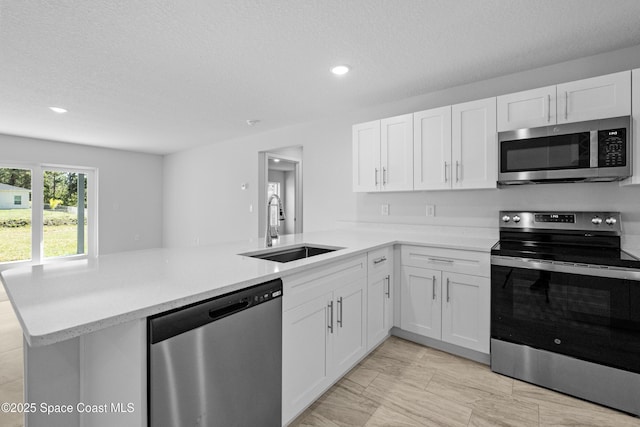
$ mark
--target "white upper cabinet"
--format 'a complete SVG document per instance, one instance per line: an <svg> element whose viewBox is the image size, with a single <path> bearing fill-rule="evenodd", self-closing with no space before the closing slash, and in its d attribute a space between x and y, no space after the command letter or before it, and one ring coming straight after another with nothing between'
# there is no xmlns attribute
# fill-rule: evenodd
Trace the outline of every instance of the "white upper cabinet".
<svg viewBox="0 0 640 427"><path fill-rule="evenodd" d="M413 118L414 133L413 146L413 181L415 190L435 190L451 188L451 106L447 106L414 113Z"/></svg>
<svg viewBox="0 0 640 427"><path fill-rule="evenodd" d="M617 73L509 94L498 97L497 106L497 114L498 132L523 128L528 128L630 115L631 111L631 71L625 71Z"/></svg>
<svg viewBox="0 0 640 427"><path fill-rule="evenodd" d="M557 123L564 123L630 115L631 111L631 71L616 73L557 85Z"/></svg>
<svg viewBox="0 0 640 427"><path fill-rule="evenodd" d="M517 129L543 126L556 123L556 85L500 96L497 99L497 131L503 131Z"/></svg>
<svg viewBox="0 0 640 427"><path fill-rule="evenodd" d="M413 114L407 114L400 116L394 117L381 120L381 151L382 191L398 191L413 190Z"/></svg>
<svg viewBox="0 0 640 427"><path fill-rule="evenodd" d="M354 125L352 129L353 159L353 191L358 192L367 192L378 191L380 187L380 120Z"/></svg>
<svg viewBox="0 0 640 427"><path fill-rule="evenodd" d="M452 189L497 188L497 143L496 120L496 97L452 105L452 154L451 177Z"/></svg>
<svg viewBox="0 0 640 427"><path fill-rule="evenodd" d="M354 125L352 138L353 144L353 191L358 192L393 191L404 191L413 189L413 118L412 114L400 116Z"/></svg>

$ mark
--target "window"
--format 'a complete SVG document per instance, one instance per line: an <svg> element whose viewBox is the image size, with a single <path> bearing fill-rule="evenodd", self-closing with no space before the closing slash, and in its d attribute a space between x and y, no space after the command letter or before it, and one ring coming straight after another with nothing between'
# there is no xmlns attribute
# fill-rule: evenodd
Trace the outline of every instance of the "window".
<svg viewBox="0 0 640 427"><path fill-rule="evenodd" d="M97 255L96 222L96 215L93 207L96 195L95 170L79 168L63 168L48 166L35 165L30 167L0 167L0 263L13 262L25 262L36 264L52 259L85 257Z"/></svg>
<svg viewBox="0 0 640 427"><path fill-rule="evenodd" d="M30 206L16 204L17 192L31 192L32 178L32 170L25 168L0 168L0 262L30 260L32 252L32 233L31 229L32 211Z"/></svg>

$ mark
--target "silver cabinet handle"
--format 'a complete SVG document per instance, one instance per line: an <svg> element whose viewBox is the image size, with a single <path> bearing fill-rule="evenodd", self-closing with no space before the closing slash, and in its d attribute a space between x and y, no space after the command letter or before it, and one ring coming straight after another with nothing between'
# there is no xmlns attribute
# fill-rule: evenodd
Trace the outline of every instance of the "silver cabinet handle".
<svg viewBox="0 0 640 427"><path fill-rule="evenodd" d="M428 260L434 262L448 263L452 263L455 261L451 259L445 259L428 257Z"/></svg>
<svg viewBox="0 0 640 427"><path fill-rule="evenodd" d="M444 163L444 181L446 182L448 181L447 176L447 169L448 165L446 161Z"/></svg>
<svg viewBox="0 0 640 427"><path fill-rule="evenodd" d="M329 302L328 307L330 314L330 318L328 326L329 331L333 334L333 300Z"/></svg>
<svg viewBox="0 0 640 427"><path fill-rule="evenodd" d="M565 91L565 120L568 120L568 91Z"/></svg>
<svg viewBox="0 0 640 427"><path fill-rule="evenodd" d="M387 290L386 290L385 294L388 299L390 298L390 275L387 275L385 279L386 281L387 286Z"/></svg>
<svg viewBox="0 0 640 427"><path fill-rule="evenodd" d="M448 303L450 299L449 288L450 288L449 283L449 278L447 278L446 289L446 300Z"/></svg>
<svg viewBox="0 0 640 427"><path fill-rule="evenodd" d="M378 264L386 261L387 260L385 256L382 257L377 259L373 261L374 264Z"/></svg>
<svg viewBox="0 0 640 427"><path fill-rule="evenodd" d="M375 184L376 188L378 185L378 170L377 168L373 169L375 170L374 176Z"/></svg>
<svg viewBox="0 0 640 427"><path fill-rule="evenodd" d="M436 288L435 290L436 284L436 279L435 275L433 275L432 280L432 300L435 300L436 298Z"/></svg>
<svg viewBox="0 0 640 427"><path fill-rule="evenodd" d="M387 181L387 172L386 167L384 167L382 168L383 172L383 186L386 185Z"/></svg>
<svg viewBox="0 0 640 427"><path fill-rule="evenodd" d="M343 325L342 319L343 317L342 313L343 303L343 298L341 297L337 299L338 309L339 307L338 312L337 323L342 329Z"/></svg>
<svg viewBox="0 0 640 427"><path fill-rule="evenodd" d="M548 118L547 120L549 123L551 118L550 111L551 102L551 98L550 94L547 95L548 99Z"/></svg>
<svg viewBox="0 0 640 427"><path fill-rule="evenodd" d="M459 180L459 161L456 160L456 184Z"/></svg>

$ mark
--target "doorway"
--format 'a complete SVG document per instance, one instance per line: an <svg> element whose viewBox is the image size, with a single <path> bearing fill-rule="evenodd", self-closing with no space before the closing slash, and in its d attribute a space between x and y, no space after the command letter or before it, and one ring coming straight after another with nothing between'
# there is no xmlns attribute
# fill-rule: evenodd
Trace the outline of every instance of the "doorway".
<svg viewBox="0 0 640 427"><path fill-rule="evenodd" d="M272 194L276 194L280 197L285 215L285 220L279 223L278 231L279 235L302 233L303 228L302 213L302 146L297 146L271 150L259 153L259 195L258 200L259 236L265 236L268 217L272 225L277 224L275 202L272 209L267 207L267 201Z"/></svg>

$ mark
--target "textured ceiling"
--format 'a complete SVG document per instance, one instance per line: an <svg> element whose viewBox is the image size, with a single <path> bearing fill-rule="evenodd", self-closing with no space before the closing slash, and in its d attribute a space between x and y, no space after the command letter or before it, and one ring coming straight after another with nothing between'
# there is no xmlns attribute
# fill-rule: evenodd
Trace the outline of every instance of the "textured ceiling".
<svg viewBox="0 0 640 427"><path fill-rule="evenodd" d="M475 81L640 44L640 0L191 0L187 1L165 0L0 0L0 133L12 134L161 154L234 138ZM338 62L353 66L351 73L338 79L327 71ZM62 106L70 111L63 116L52 113L47 106ZM257 127L247 127L246 119L261 119Z"/></svg>

